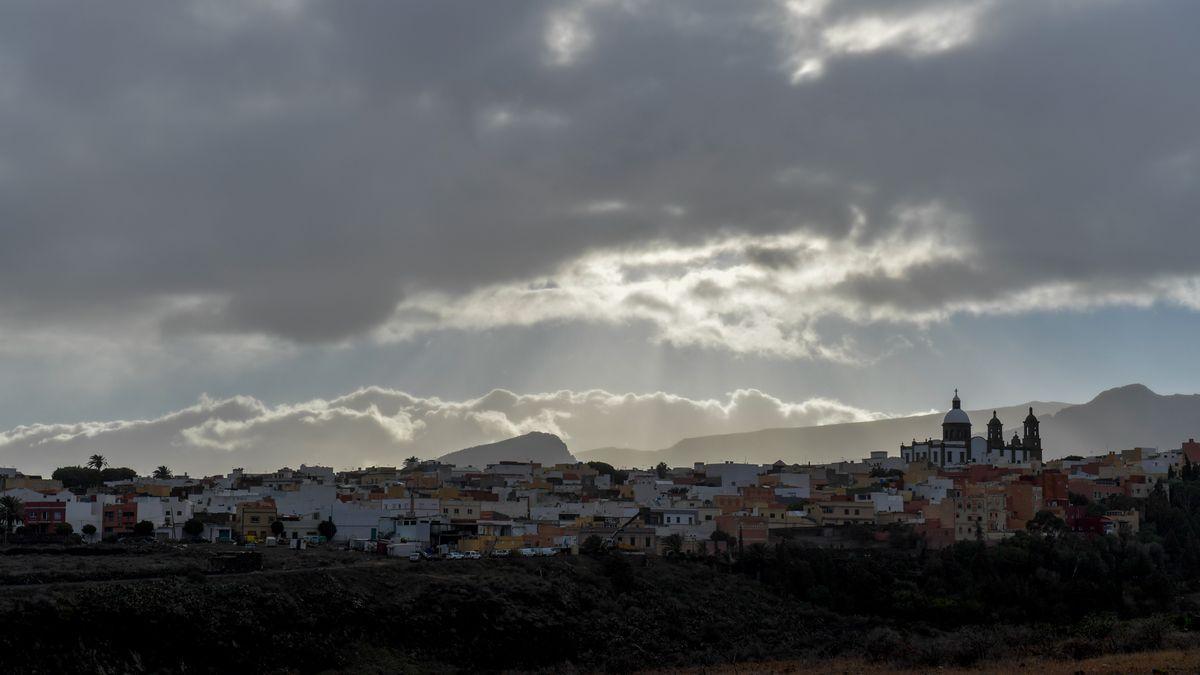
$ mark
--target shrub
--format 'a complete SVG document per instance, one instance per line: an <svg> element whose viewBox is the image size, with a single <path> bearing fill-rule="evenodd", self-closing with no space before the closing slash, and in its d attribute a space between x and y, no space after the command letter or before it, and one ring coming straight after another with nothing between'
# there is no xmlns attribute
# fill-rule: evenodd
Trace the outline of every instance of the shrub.
<svg viewBox="0 0 1200 675"><path fill-rule="evenodd" d="M580 552L585 555L597 556L603 553L604 543L602 539L598 536L593 534L588 537L582 544L580 548Z"/></svg>
<svg viewBox="0 0 1200 675"><path fill-rule="evenodd" d="M892 660L907 646L906 642L899 632L893 629L885 627L880 627L872 630L868 633L865 640L864 649L869 660L878 662Z"/></svg>
<svg viewBox="0 0 1200 675"><path fill-rule="evenodd" d="M323 521L318 524L318 533L328 541L332 541L337 531L336 527L331 518Z"/></svg>

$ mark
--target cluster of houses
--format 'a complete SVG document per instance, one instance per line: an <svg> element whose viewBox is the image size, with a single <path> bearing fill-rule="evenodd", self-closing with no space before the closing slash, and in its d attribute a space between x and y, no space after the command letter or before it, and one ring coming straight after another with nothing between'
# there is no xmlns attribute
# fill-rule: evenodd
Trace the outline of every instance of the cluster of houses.
<svg viewBox="0 0 1200 675"><path fill-rule="evenodd" d="M141 523L162 539L202 538L211 541L321 540L323 533L363 548L472 552L485 555L525 549L578 550L593 544L656 555L670 552L717 553L733 547L768 543L777 537L804 537L815 545L837 547L875 545L897 530L888 525L908 525L933 548L968 540L996 541L1024 530L1041 512L1050 511L1070 529L1099 535L1137 532L1140 520L1132 502L1109 497L1146 498L1189 462L1200 466L1200 443L1190 439L1175 450L1135 448L1096 456L1041 460L1039 436L1037 453L1014 453L1015 444L1005 445L1006 461L987 463L947 460L949 443L927 442L922 456L874 451L865 460L818 464L698 463L685 467L621 471L600 463L544 465L516 460L480 467L448 465L433 461L339 472L328 467L310 466L256 474L237 469L223 477L131 478L71 492L56 481L24 476L12 469L0 469L0 496L13 495L24 503L20 525L29 533L94 532L93 539L130 536ZM970 446L970 438L955 430L955 447ZM956 412L951 424L962 425Z"/></svg>

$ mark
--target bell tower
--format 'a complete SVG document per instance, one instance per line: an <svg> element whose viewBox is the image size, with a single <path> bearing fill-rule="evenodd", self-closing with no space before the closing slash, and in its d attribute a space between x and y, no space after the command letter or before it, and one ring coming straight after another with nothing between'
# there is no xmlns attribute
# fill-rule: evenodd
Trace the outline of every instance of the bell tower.
<svg viewBox="0 0 1200 675"><path fill-rule="evenodd" d="M1022 444L1029 452L1031 458L1041 459L1042 449L1040 434L1040 422L1034 414L1031 406L1029 412L1024 421L1024 435L1022 440Z"/></svg>
<svg viewBox="0 0 1200 675"><path fill-rule="evenodd" d="M1004 449L1005 443L1003 436L1003 427L1002 423L998 418L997 413L994 409L993 417L989 420L987 430L987 447L989 451Z"/></svg>

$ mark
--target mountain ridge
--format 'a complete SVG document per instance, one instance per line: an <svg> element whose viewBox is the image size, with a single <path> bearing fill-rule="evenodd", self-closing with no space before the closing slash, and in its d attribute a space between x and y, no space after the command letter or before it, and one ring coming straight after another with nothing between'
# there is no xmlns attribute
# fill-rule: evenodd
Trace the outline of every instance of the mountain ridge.
<svg viewBox="0 0 1200 675"><path fill-rule="evenodd" d="M601 461L620 467L649 467L663 461L672 466L685 466L697 462L743 461L766 464L781 459L788 462L813 463L860 459L877 449L896 456L901 443L940 437L943 411L888 419L803 427L780 427L685 438L666 448L650 450L611 446L571 453L560 437L546 432L534 432L501 441L467 448L442 455L439 460L450 464L484 466L502 461L534 461L544 464ZM1135 383L1103 390L1086 403L1078 404L1037 400L1016 405L968 410L974 435L983 435L994 409L1004 425L1004 438L1022 434L1022 421L1031 406L1040 421L1045 458L1051 459L1072 454L1099 454L1107 450L1134 447L1178 447L1181 442L1200 435L1200 394L1158 394L1142 384Z"/></svg>
<svg viewBox="0 0 1200 675"><path fill-rule="evenodd" d="M1177 447L1183 441L1200 435L1200 394L1158 394L1141 383L1108 388L1082 404L1039 401L995 408L1004 425L1005 438L1021 433L1023 420L1030 406L1040 421L1046 459L1081 453L1096 454L1109 449L1136 447ZM683 438L672 446L654 451L629 451L609 453L602 449L578 452L579 459L607 461L618 466L649 466L661 461L674 465L731 460L767 463L779 459L800 463L860 459L873 450L884 450L895 456L901 443L940 437L942 412L928 414L821 426L768 428L753 431ZM983 436L992 408L969 410L974 434Z"/></svg>

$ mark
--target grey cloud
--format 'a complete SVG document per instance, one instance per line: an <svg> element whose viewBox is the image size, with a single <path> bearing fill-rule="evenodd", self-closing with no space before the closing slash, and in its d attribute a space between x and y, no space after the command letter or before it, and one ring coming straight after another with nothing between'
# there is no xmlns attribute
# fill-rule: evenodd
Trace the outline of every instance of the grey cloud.
<svg viewBox="0 0 1200 675"><path fill-rule="evenodd" d="M756 264L772 269L795 266L799 262L799 257L796 251L780 248L758 247L750 247L745 252L746 257Z"/></svg>
<svg viewBox="0 0 1200 675"><path fill-rule="evenodd" d="M845 289L860 300L925 311L951 299L993 300L1039 283L1128 283L1156 274L1200 275L1197 176L1200 61L1200 6L1193 2L1099 3L989 3L972 36L951 48L918 53L891 46L834 53L820 30L873 13L892 20L961 3L831 2L808 34L790 34L783 6L775 3L624 3L580 5L577 12L588 43L562 65L548 57L544 34L560 3L150 4L16 4L0 9L0 316L16 323L87 317L82 308L139 316L164 298L197 297L202 304L167 314L165 333L261 332L303 342L341 341L379 326L407 294L428 290L455 294L498 282L542 277L591 249L663 240L690 245L722 232L772 233L804 228L834 239L849 236L863 215L862 240L883 236L897 206L936 201L967 217L962 231L977 256L971 268L939 276L936 269L883 283L860 278ZM821 77L792 83L788 58L801 46L823 56ZM622 212L578 214L577 205L608 200L635 205ZM798 264L764 250L750 257L768 268ZM684 216L664 215L663 205L677 205Z"/></svg>
<svg viewBox="0 0 1200 675"><path fill-rule="evenodd" d="M726 290L721 286L710 279L705 279L696 283L691 289L692 294L702 299L709 300L718 299L726 295Z"/></svg>

